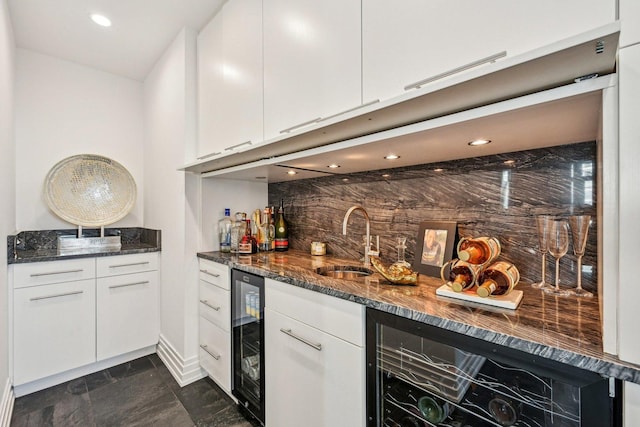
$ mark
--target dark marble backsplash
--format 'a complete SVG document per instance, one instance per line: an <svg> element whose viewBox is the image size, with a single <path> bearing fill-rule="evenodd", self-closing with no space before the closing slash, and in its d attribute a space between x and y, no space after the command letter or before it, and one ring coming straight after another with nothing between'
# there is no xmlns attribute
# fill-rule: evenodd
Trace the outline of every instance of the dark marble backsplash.
<svg viewBox="0 0 640 427"><path fill-rule="evenodd" d="M16 251L57 250L57 237L63 235L77 235L78 229L63 229L61 230L44 230L22 231L15 235L8 236L7 241L7 250L9 260L13 257ZM124 227L122 228L105 228L105 236L121 236L121 242L123 246L139 244L142 243L161 248L161 231L137 227ZM82 237L96 237L100 236L100 228L83 228L82 233Z"/></svg>
<svg viewBox="0 0 640 427"><path fill-rule="evenodd" d="M363 206L371 217L371 234L380 236L381 258L388 263L396 260L396 237L407 237L406 259L412 263L416 250L416 240L421 221L455 221L459 237L494 236L502 243L502 259L513 262L519 269L523 283L540 281L541 264L534 217L540 213L563 217L585 213L592 216L586 253L583 259L583 287L596 292L597 285L597 221L596 178L597 162L595 141L576 144L416 166L269 184L269 203L276 206L284 199L286 216L290 226L290 248L308 251L311 241L327 242L327 252L340 257L355 258L363 256L362 238L365 223L361 212L354 212L349 222L348 235L342 236L342 222L348 208L356 204ZM575 284L576 260L570 245L569 252L560 262L560 286ZM553 281L555 267L550 254L547 258L547 282Z"/></svg>

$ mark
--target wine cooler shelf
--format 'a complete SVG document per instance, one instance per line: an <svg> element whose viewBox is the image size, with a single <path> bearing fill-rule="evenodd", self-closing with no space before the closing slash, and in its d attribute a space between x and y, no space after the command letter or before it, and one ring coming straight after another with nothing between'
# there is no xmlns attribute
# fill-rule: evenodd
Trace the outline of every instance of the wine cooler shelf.
<svg viewBox="0 0 640 427"><path fill-rule="evenodd" d="M501 348L450 332L419 324L407 319L397 322L391 314L371 315L368 310L368 343L375 343L375 347L368 348L369 380L377 394L369 397L369 417L378 421L372 425L394 427L415 427L438 426L462 427L509 426L534 427L560 426L565 427L599 427L619 425L613 413L616 408L609 394L610 381L593 373L547 361L507 348ZM390 324L383 323L386 318Z"/></svg>

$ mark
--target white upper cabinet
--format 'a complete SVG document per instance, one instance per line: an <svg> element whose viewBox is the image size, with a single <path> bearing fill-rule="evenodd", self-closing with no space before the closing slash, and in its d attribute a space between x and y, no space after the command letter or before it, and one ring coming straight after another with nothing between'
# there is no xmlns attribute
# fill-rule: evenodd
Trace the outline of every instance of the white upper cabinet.
<svg viewBox="0 0 640 427"><path fill-rule="evenodd" d="M235 151L249 148L263 139L263 105L262 26L262 0L233 0L226 3L223 8L200 33L198 37L198 157L228 154Z"/></svg>
<svg viewBox="0 0 640 427"><path fill-rule="evenodd" d="M264 125L266 140L281 136L283 131L311 121L361 105L361 0L268 0L264 5Z"/></svg>
<svg viewBox="0 0 640 427"><path fill-rule="evenodd" d="M402 94L409 85L505 51L511 56L531 50L606 24L615 21L615 2L611 0L567 0L563 1L545 0L524 3L510 0L476 1L421 0L367 0L362 2L363 60L363 99L385 99ZM630 3L637 0L625 0Z"/></svg>
<svg viewBox="0 0 640 427"><path fill-rule="evenodd" d="M636 0L619 0L619 13L622 26L620 46L623 47L640 42L640 1Z"/></svg>

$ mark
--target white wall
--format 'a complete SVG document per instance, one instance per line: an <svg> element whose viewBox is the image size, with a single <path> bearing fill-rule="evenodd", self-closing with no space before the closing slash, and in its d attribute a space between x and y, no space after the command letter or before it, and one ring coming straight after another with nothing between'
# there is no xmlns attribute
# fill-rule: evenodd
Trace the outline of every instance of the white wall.
<svg viewBox="0 0 640 427"><path fill-rule="evenodd" d="M16 153L16 187L19 191L16 200L16 226L18 230L28 230L70 228L75 226L60 219L49 211L42 198L43 183L47 173L57 162L69 156L86 153L102 155L114 159L128 169L135 179L138 189L137 201L130 214L115 225L122 226L141 226L143 215L143 115L142 86L140 82L23 49L17 49L16 64L16 119L15 123Z"/></svg>
<svg viewBox="0 0 640 427"><path fill-rule="evenodd" d="M195 95L196 69L195 48L196 32L185 28L175 39L144 81L145 129L145 142L144 147L146 191L144 201L145 227L162 229L161 276L161 332L163 337L174 349L184 370L190 364L197 368L197 261L196 257L197 247L199 200L199 178L187 177L185 173L177 170L195 151L196 100ZM173 372L178 376L189 375L185 372Z"/></svg>
<svg viewBox="0 0 640 427"><path fill-rule="evenodd" d="M15 213L14 209L15 193L14 159L15 155L13 136L14 69L15 55L14 43L7 5L5 0L0 0L0 7L0 198L3 202L0 206L0 237L4 239L15 231ZM0 385L0 397L2 397L9 377L8 360L8 313L7 266L6 261L7 257L6 244L0 244ZM7 420L0 419L0 424Z"/></svg>

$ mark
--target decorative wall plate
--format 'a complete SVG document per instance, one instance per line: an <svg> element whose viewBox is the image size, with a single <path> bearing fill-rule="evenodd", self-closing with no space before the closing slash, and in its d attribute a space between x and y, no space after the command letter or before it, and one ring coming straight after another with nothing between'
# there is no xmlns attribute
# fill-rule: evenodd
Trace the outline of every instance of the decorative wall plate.
<svg viewBox="0 0 640 427"><path fill-rule="evenodd" d="M75 225L99 227L113 223L125 217L130 211L135 203L137 194L135 181L129 171L119 163L111 159L99 155L83 154L66 158L59 162L49 171L44 184L44 197L47 204L52 211L61 218Z"/></svg>

